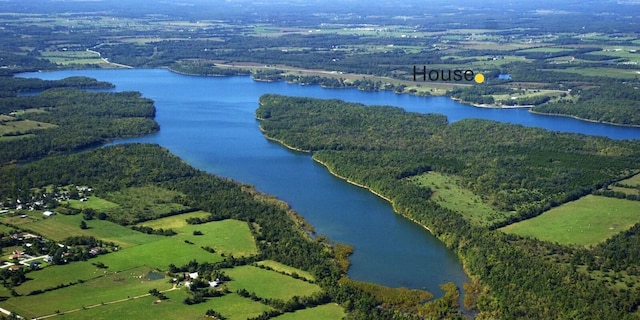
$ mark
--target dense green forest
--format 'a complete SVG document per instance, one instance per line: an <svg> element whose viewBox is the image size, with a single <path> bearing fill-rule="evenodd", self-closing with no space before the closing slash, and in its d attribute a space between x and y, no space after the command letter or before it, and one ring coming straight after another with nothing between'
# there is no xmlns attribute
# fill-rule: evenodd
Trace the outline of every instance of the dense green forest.
<svg viewBox="0 0 640 320"><path fill-rule="evenodd" d="M533 111L543 113L562 115L569 115L600 122L604 122L636 126L640 125L640 90L634 89L638 87L638 82L624 83L614 83L603 84L599 87L582 90L578 93L579 97L576 102L569 100L563 100L553 103L544 104L533 108Z"/></svg>
<svg viewBox="0 0 640 320"><path fill-rule="evenodd" d="M104 143L115 138L133 136L155 132L160 128L153 119L155 112L153 101L141 97L140 93L134 92L111 93L107 92L88 92L71 88L112 88L112 84L81 77L77 77L54 81L47 81L32 79L1 78L0 79L8 93L5 97L0 99L0 113L6 117L0 124L7 128L13 126L20 128L16 123L36 124L34 126L13 130L0 137L0 147L3 151L0 155L0 163L34 159L50 154L74 151ZM21 92L31 92L49 89L33 96L15 96Z"/></svg>
<svg viewBox="0 0 640 320"><path fill-rule="evenodd" d="M597 255L590 250L578 251L586 257L558 263L559 256L573 255L573 250L534 240L523 241L517 237L471 225L458 213L441 207L430 200L431 190L413 184L403 178L432 170L461 176L469 188L497 207L515 211L512 221L534 216L552 207L587 194L604 185L638 171L639 143L552 132L481 120L464 120L449 125L443 116L414 114L390 107L371 107L339 101L264 95L256 114L266 135L289 146L314 152L314 159L324 163L332 172L366 186L390 199L398 212L423 224L461 256L469 273L485 287L476 302L481 318L581 318L620 319L631 318L640 302L640 293L635 289L612 289L576 269ZM600 247L601 252L608 252L624 240L616 240ZM626 265L640 262L634 254Z"/></svg>

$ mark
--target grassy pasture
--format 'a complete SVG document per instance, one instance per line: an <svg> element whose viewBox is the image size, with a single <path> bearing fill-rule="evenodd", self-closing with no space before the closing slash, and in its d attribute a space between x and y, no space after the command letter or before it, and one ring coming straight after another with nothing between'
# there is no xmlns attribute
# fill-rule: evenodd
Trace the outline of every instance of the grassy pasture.
<svg viewBox="0 0 640 320"><path fill-rule="evenodd" d="M176 290L164 293L169 299L158 303L155 298L150 296L97 307L66 314L55 318L68 320L79 319L79 320L90 319L171 319L181 320L206 319L212 319L205 316L206 310L211 309L221 313L224 316L231 320L243 320L257 316L263 312L271 309L271 308L258 302L255 302L232 293L221 297L212 298L203 303L192 305L187 305L181 302L188 296L183 290Z"/></svg>
<svg viewBox="0 0 640 320"><path fill-rule="evenodd" d="M520 50L518 52L534 53L538 52L549 53L555 53L560 52L571 51L572 49L565 48L551 47L535 47L537 48L532 48Z"/></svg>
<svg viewBox="0 0 640 320"><path fill-rule="evenodd" d="M217 262L223 259L217 254L213 254L205 251L198 245L185 243L173 237L165 237L167 238L145 244L120 250L120 251L101 256L93 260L102 262L107 266L109 271L120 270L124 270L143 265L162 270L167 270L169 264L173 263L178 266L183 265L194 259L201 262Z"/></svg>
<svg viewBox="0 0 640 320"><path fill-rule="evenodd" d="M291 313L286 313L272 319L276 320L304 320L308 319L321 320L335 320L342 319L346 315L342 307L334 303L322 305L316 307L299 310L295 312Z"/></svg>
<svg viewBox="0 0 640 320"><path fill-rule="evenodd" d="M259 297L288 300L295 296L307 296L322 290L318 285L312 284L272 271L251 266L241 266L230 269L224 269L225 273L231 277L232 281L227 282L227 286L232 290L245 289L250 292L254 292Z"/></svg>
<svg viewBox="0 0 640 320"><path fill-rule="evenodd" d="M88 198L88 200L83 202L78 200L69 200L68 203L72 208L81 209L90 208L99 211L107 213L109 210L114 209L119 207L119 204L94 196L92 196Z"/></svg>
<svg viewBox="0 0 640 320"><path fill-rule="evenodd" d="M58 127L57 125L41 122L29 120L18 120L8 121L4 120L6 121L0 122L0 136L9 134L24 133L28 131L35 130L41 130Z"/></svg>
<svg viewBox="0 0 640 320"><path fill-rule="evenodd" d="M575 201L570 202L550 210L537 217L504 227L501 231L526 236L531 236L543 240L570 245L594 245L616 234L629 228L640 221L640 202L589 195Z"/></svg>
<svg viewBox="0 0 640 320"><path fill-rule="evenodd" d="M156 229L162 228L165 229L173 229L180 228L184 227L188 225L186 220L190 218L204 218L209 216L211 214L209 212L201 211L196 211L194 212L186 213L153 220L146 221L138 224L139 225L149 227Z"/></svg>
<svg viewBox="0 0 640 320"><path fill-rule="evenodd" d="M181 242L185 240L193 242L196 247L207 246L214 248L218 253L231 254L237 257L253 255L258 253L257 246L246 222L231 219L196 225L188 225L181 228L173 229L180 234L172 237ZM200 231L203 235L193 235L193 231Z"/></svg>
<svg viewBox="0 0 640 320"><path fill-rule="evenodd" d="M173 201L175 197L185 196L178 192L169 190L155 186L146 186L144 187L133 187L109 193L103 197L107 200L119 204L121 207L112 209L109 213L111 216L129 221L134 221L140 219L151 219L178 211L187 209L189 208Z"/></svg>
<svg viewBox="0 0 640 320"><path fill-rule="evenodd" d="M430 198L444 207L461 213L470 222L477 225L490 225L506 218L511 214L508 212L503 212L495 209L483 202L481 198L470 191L459 186L459 180L455 177L435 172L431 172L409 178L414 183L420 186L429 188L435 192Z"/></svg>
<svg viewBox="0 0 640 320"><path fill-rule="evenodd" d="M47 218L42 218L36 221L19 225L22 228L31 230L42 235L46 238L56 241L60 241L70 236L92 236L101 240L113 242L123 247L130 247L136 245L143 244L163 239L163 236L145 234L119 225L109 221L99 220L91 220L85 221L89 229L82 229L78 226L83 219L83 215L75 215L71 216L61 215L57 215Z"/></svg>
<svg viewBox="0 0 640 320"><path fill-rule="evenodd" d="M637 174L631 177L620 181L621 184L633 186L640 186L640 174Z"/></svg>
<svg viewBox="0 0 640 320"><path fill-rule="evenodd" d="M130 296L144 295L153 287L163 291L172 287L165 279L155 280L148 280L144 278L151 269L144 267L134 269L93 279L83 283L33 296L14 297L0 303L2 307L29 318L56 313L57 310L64 311L121 299L126 299Z"/></svg>
<svg viewBox="0 0 640 320"><path fill-rule="evenodd" d="M617 192L622 192L628 195L637 195L639 194L639 190L637 189L621 187L614 186L610 186L609 189L610 189Z"/></svg>
<svg viewBox="0 0 640 320"><path fill-rule="evenodd" d="M285 273L290 275L294 273L305 279L312 281L315 281L315 277L309 272L292 267L286 265L273 260L266 260L255 263L258 265L262 265L270 268L276 271Z"/></svg>

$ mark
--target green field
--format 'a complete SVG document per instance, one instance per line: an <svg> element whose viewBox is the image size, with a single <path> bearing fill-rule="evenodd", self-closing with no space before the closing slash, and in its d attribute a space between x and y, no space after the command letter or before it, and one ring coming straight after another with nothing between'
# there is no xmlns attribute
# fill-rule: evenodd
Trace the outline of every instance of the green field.
<svg viewBox="0 0 640 320"><path fill-rule="evenodd" d="M195 225L189 225L179 228L173 229L179 234L172 237L181 242L185 240L193 242L198 248L208 246L216 250L217 253L232 254L237 257L253 255L258 253L257 246L246 222L231 219ZM200 231L203 235L193 235L193 231Z"/></svg>
<svg viewBox="0 0 640 320"><path fill-rule="evenodd" d="M64 65L84 65L88 64L99 65L106 65L107 63L102 59L98 53L86 51L44 51L39 54L45 59L53 63Z"/></svg>
<svg viewBox="0 0 640 320"><path fill-rule="evenodd" d="M574 73L586 76L602 77L606 77L620 79L635 79L640 77L640 71L629 69L603 68L567 68L565 69L541 69L544 71L561 72L565 72Z"/></svg>
<svg viewBox="0 0 640 320"><path fill-rule="evenodd" d="M320 320L336 320L343 319L346 315L342 307L334 303L332 303L310 308L301 310L291 313L286 313L272 319L279 320L305 320L309 319Z"/></svg>
<svg viewBox="0 0 640 320"><path fill-rule="evenodd" d="M178 240L173 237L166 237L165 239L125 249L105 255L100 256L94 260L102 262L107 266L109 271L118 270L124 270L143 265L166 271L171 262L177 266L184 265L194 259L200 262L217 262L223 260L220 255L207 252L195 244L188 244Z"/></svg>
<svg viewBox="0 0 640 320"><path fill-rule="evenodd" d="M119 204L120 207L111 209L108 213L110 216L122 220L129 221L150 220L179 211L188 210L189 208L173 201L184 196L184 194L155 186L146 186L144 187L133 187L109 193L103 197L108 201Z"/></svg>
<svg viewBox="0 0 640 320"><path fill-rule="evenodd" d="M56 313L58 310L62 312L87 306L104 303L121 299L126 299L131 296L146 294L150 289L155 288L162 290L170 289L171 285L165 279L155 280L146 280L146 275L151 269L143 267L93 279L83 283L37 295L16 297L0 302L0 306L10 310L28 318Z"/></svg>
<svg viewBox="0 0 640 320"><path fill-rule="evenodd" d="M159 240L163 238L162 236L145 234L114 223L106 220L87 220L86 223L89 229L82 229L78 226L83 219L83 215L79 215L70 216L66 215L56 215L48 218L44 218L31 222L20 224L20 228L31 230L49 239L56 241L60 241L71 236L92 236L98 239L115 243L123 247L130 247L136 245L143 244Z"/></svg>
<svg viewBox="0 0 640 320"><path fill-rule="evenodd" d="M266 260L255 263L260 266L265 266L270 268L276 271L284 273L289 275L296 274L302 278L306 279L310 281L315 281L315 277L309 272L292 267L283 264L276 261L270 260Z"/></svg>
<svg viewBox="0 0 640 320"><path fill-rule="evenodd" d="M158 303L155 297L146 297L130 300L66 314L55 318L68 320L77 319L81 320L88 319L103 319L107 320L132 319L174 319L178 320L211 319L205 316L207 310L212 309L220 313L230 320L243 320L260 315L264 311L272 310L267 306L239 296L233 293L220 297L212 298L203 303L192 305L187 305L182 302L188 295L182 290L174 290L164 294L170 299Z"/></svg>
<svg viewBox="0 0 640 320"><path fill-rule="evenodd" d="M493 208L484 202L481 198L470 191L459 186L460 182L456 177L435 172L431 172L409 178L409 180L420 186L430 188L434 193L431 198L443 207L459 212L469 221L474 224L483 226L490 225L503 220L512 214L508 212L503 212Z"/></svg>
<svg viewBox="0 0 640 320"><path fill-rule="evenodd" d="M613 191L620 192L624 193L628 195L638 195L640 191L638 189L622 187L614 186L609 186L608 188Z"/></svg>
<svg viewBox="0 0 640 320"><path fill-rule="evenodd" d="M56 125L48 123L29 120L22 120L16 119L11 121L7 120L0 120L0 136L11 135L11 136L27 134L29 131L36 130L41 130L58 127Z"/></svg>
<svg viewBox="0 0 640 320"><path fill-rule="evenodd" d="M68 203L72 208L81 209L90 208L98 211L107 213L110 209L114 209L120 206L116 203L94 196L90 196L87 201L73 200L69 200Z"/></svg>
<svg viewBox="0 0 640 320"><path fill-rule="evenodd" d="M224 269L225 273L232 278L232 281L226 283L230 290L245 289L250 292L254 292L258 296L262 298L270 298L288 300L295 296L307 296L322 290L318 285L312 284L272 271L251 266L241 266L230 269Z"/></svg>
<svg viewBox="0 0 640 320"><path fill-rule="evenodd" d="M633 176L627 179L625 179L618 182L625 185L640 187L640 174L637 174Z"/></svg>
<svg viewBox="0 0 640 320"><path fill-rule="evenodd" d="M162 228L165 229L174 229L184 227L189 224L185 221L190 218L205 218L212 214L208 212L202 211L196 211L194 212L186 213L153 220L146 221L138 224L139 225L149 227L156 229Z"/></svg>
<svg viewBox="0 0 640 320"><path fill-rule="evenodd" d="M550 210L537 217L504 227L501 231L526 236L531 236L543 240L564 244L583 245L594 245L616 234L629 228L640 221L640 202L589 195L576 201L570 202Z"/></svg>

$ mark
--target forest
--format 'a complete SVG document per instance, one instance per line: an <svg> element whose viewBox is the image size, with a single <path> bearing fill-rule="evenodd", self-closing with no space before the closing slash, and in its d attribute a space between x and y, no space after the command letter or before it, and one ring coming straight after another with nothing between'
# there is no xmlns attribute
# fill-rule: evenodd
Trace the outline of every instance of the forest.
<svg viewBox="0 0 640 320"><path fill-rule="evenodd" d="M481 120L464 120L449 125L443 116L412 114L393 107L371 107L339 101L264 95L256 113L266 136L280 141L285 145L313 152L313 157L338 175L366 186L390 199L396 211L425 225L449 247L459 254L472 278L477 279L483 288L475 304L480 312L479 318L584 318L617 319L633 318L633 312L640 303L640 293L635 289L613 289L577 269L588 263L596 265L597 256L616 254L612 249L637 239L636 228L592 250L577 250L531 239L524 239L487 228L473 226L458 213L440 206L430 199L430 189L411 184L405 177L429 171L437 171L462 177L465 185L493 205L516 213L506 223L534 216L552 207L590 193L602 186L638 171L637 159L640 146L637 142L612 140L573 134L564 134ZM638 263L638 256L633 254L618 264L620 270ZM626 252L636 252L638 244L633 244Z"/></svg>
<svg viewBox="0 0 640 320"><path fill-rule="evenodd" d="M30 121L38 125L30 129L13 131L0 138L0 147L3 151L0 155L0 163L32 160L49 154L64 153L102 144L115 138L133 136L151 133L159 130L159 126L153 119L155 115L155 108L152 101L141 97L140 93L134 92L111 93L107 92L87 92L76 88L113 88L112 84L102 82L82 77L76 77L55 81L47 81L36 79L0 78L0 82L7 93L0 101L0 115L13 115L0 123L6 127L21 121ZM17 96L20 92L41 92L32 96ZM43 124L49 125L43 129Z"/></svg>

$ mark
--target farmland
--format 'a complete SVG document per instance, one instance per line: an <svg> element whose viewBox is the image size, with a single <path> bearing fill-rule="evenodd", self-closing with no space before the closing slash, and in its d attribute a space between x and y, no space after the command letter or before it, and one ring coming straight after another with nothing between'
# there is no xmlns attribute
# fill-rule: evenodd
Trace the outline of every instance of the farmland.
<svg viewBox="0 0 640 320"><path fill-rule="evenodd" d="M629 228L640 221L638 214L640 210L640 202L589 195L578 200L564 204L537 217L510 225L501 229L505 232L526 236L531 236L546 241L557 242L561 244L586 246L595 245L616 234Z"/></svg>

